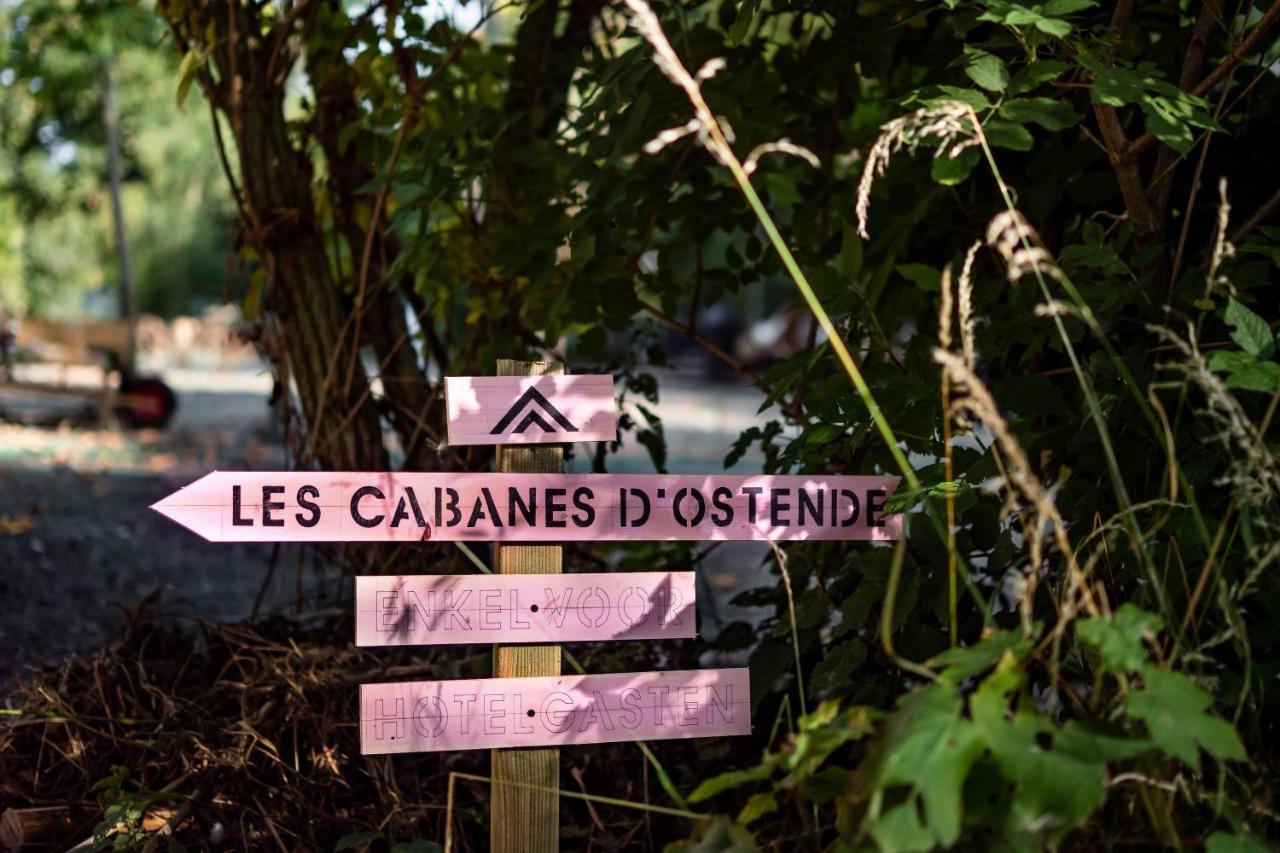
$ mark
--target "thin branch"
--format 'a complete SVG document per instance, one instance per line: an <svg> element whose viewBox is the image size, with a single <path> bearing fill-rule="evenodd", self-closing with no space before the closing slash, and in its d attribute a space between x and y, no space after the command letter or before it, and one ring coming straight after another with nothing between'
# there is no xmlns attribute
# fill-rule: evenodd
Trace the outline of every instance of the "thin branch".
<svg viewBox="0 0 1280 853"><path fill-rule="evenodd" d="M644 311L671 328L685 335L753 384L760 384L761 376L741 361L724 350L690 326L672 317L653 305L642 301L641 306Z"/></svg>
<svg viewBox="0 0 1280 853"><path fill-rule="evenodd" d="M1255 228L1274 214L1280 209L1280 190L1277 190L1267 202L1252 216L1230 235L1230 241L1237 245Z"/></svg>
<svg viewBox="0 0 1280 853"><path fill-rule="evenodd" d="M1280 16L1280 0L1275 0L1270 8L1249 32L1190 93L1201 98L1210 91L1220 82L1248 55L1256 49L1271 27ZM1148 132L1129 144L1120 155L1125 162L1131 162L1158 142L1153 134Z"/></svg>

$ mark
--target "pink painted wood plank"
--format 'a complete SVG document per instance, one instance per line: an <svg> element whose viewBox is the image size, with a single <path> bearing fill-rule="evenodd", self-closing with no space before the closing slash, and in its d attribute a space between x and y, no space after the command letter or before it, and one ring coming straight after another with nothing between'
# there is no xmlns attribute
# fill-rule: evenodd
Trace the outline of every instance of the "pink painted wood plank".
<svg viewBox="0 0 1280 853"><path fill-rule="evenodd" d="M543 575L458 575L362 576L356 578L356 646L435 645L470 643L556 643L578 641L685 639L696 636L694 572L616 572Z"/></svg>
<svg viewBox="0 0 1280 853"><path fill-rule="evenodd" d="M360 687L360 733L362 754L376 754L603 743L624 741L743 735L751 732L749 675L746 668L681 671L367 684Z"/></svg>
<svg viewBox="0 0 1280 853"><path fill-rule="evenodd" d="M883 514L883 503L898 485L897 477L808 475L792 476L295 472L213 472L153 505L153 509L212 541L508 541L547 542L601 540L860 540L887 541L901 537L903 517Z"/></svg>
<svg viewBox="0 0 1280 853"><path fill-rule="evenodd" d="M448 441L454 445L494 445L605 441L615 440L617 435L617 416L612 377L605 375L547 375L534 377L447 377L445 382Z"/></svg>

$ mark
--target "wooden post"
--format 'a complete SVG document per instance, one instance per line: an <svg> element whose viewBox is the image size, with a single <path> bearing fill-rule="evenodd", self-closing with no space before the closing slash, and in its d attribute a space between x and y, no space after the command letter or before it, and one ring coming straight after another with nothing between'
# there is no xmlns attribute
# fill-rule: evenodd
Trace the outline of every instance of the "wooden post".
<svg viewBox="0 0 1280 853"><path fill-rule="evenodd" d="M554 748L492 749L491 794L492 811L491 850L500 853L539 853L559 850L559 748ZM494 677L553 676L561 675L561 647L557 645L495 645L493 651ZM495 563L499 574L546 574L562 572L562 548L558 545L499 545L495 546ZM497 469L500 473L554 473L563 472L563 449L553 445L498 446ZM564 365L551 362L525 362L502 359L497 361L498 376L564 374ZM504 781L515 782L536 788L504 785Z"/></svg>

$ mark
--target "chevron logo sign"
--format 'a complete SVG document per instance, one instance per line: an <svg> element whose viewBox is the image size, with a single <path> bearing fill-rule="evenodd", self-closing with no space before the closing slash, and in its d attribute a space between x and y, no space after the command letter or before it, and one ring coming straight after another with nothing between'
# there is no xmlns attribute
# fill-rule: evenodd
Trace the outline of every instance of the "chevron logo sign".
<svg viewBox="0 0 1280 853"><path fill-rule="evenodd" d="M448 440L451 445L490 445L612 441L617 436L617 418L613 378L607 375L557 375L534 376L447 377L445 383Z"/></svg>
<svg viewBox="0 0 1280 853"><path fill-rule="evenodd" d="M510 433L524 433L530 426L537 426L547 433L553 433L558 431L543 415L549 416L564 432L579 432L576 427L534 387L529 387L490 431L491 435L502 435L522 412L528 411Z"/></svg>

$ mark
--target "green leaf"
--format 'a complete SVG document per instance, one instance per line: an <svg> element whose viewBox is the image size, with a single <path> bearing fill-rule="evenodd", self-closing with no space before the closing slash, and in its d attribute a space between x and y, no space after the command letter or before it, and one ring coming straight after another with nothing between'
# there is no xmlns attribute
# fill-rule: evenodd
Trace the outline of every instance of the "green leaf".
<svg viewBox="0 0 1280 853"><path fill-rule="evenodd" d="M176 102L179 109L183 109L190 88L199 70L206 58L203 52L192 48L186 52L179 66Z"/></svg>
<svg viewBox="0 0 1280 853"><path fill-rule="evenodd" d="M1085 619L1077 623L1077 631L1083 643L1097 649L1105 669L1113 673L1126 673L1136 671L1146 663L1148 655L1143 641L1154 637L1164 626L1162 618L1130 603L1124 603L1110 620L1100 617Z"/></svg>
<svg viewBox="0 0 1280 853"><path fill-rule="evenodd" d="M1058 17L1072 14L1097 6L1097 0L1050 0L1039 8L1045 15Z"/></svg>
<svg viewBox="0 0 1280 853"><path fill-rule="evenodd" d="M718 815L705 820L699 823L690 839L670 844L665 849L665 853L753 853L759 849L750 832L741 825L729 820L726 816Z"/></svg>
<svg viewBox="0 0 1280 853"><path fill-rule="evenodd" d="M921 823L915 800L909 800L896 806L883 814L870 825L869 832L883 851L928 851L934 847L934 838Z"/></svg>
<svg viewBox="0 0 1280 853"><path fill-rule="evenodd" d="M705 780L687 797L690 803L702 802L726 790L762 781L769 778L778 759L770 757L762 764L752 768L728 771Z"/></svg>
<svg viewBox="0 0 1280 853"><path fill-rule="evenodd" d="M419 839L414 839L408 842L402 842L392 845L390 853L442 853L442 846L436 842Z"/></svg>
<svg viewBox="0 0 1280 853"><path fill-rule="evenodd" d="M927 265L913 262L896 265L894 269L899 274L915 284L922 290L928 292L938 292L940 288L940 272Z"/></svg>
<svg viewBox="0 0 1280 853"><path fill-rule="evenodd" d="M1049 828L1058 837L1083 822L1100 805L1106 794L1107 773L1105 760L1089 756L1073 755L1057 748L1053 741L1056 731L1048 719L1036 713L1020 711L1011 718L1007 712L1009 696L1021 686L1023 675L1016 658L1007 653L995 671L982 685L972 699L973 718L1003 775L1015 784L1009 818L1019 832L1034 833Z"/></svg>
<svg viewBox="0 0 1280 853"><path fill-rule="evenodd" d="M1269 853L1274 849L1264 842L1252 836L1215 832L1206 839L1205 849L1206 853Z"/></svg>
<svg viewBox="0 0 1280 853"><path fill-rule="evenodd" d="M1204 712L1213 704L1213 697L1182 674L1164 670L1154 666L1147 666L1142 669L1144 688L1126 696L1126 707L1129 714L1145 722L1152 739L1161 749L1190 766L1198 766L1198 746L1219 759L1244 760L1247 756L1235 728L1226 721Z"/></svg>
<svg viewBox="0 0 1280 853"><path fill-rule="evenodd" d="M956 101L960 101L972 107L975 111L980 112L990 109L992 105L989 99L980 91L976 89L951 86L937 86L937 92L941 93L942 97L925 99L920 102L930 106Z"/></svg>
<svg viewBox="0 0 1280 853"><path fill-rule="evenodd" d="M761 6L762 0L742 0L738 8L738 14L728 33L730 43L735 45L741 44L748 34L752 23Z"/></svg>
<svg viewBox="0 0 1280 853"><path fill-rule="evenodd" d="M943 652L930 660L930 666L941 668L943 676L953 682L957 682L980 673L992 667L1009 651L1021 659L1030 649L1030 644L1017 629L997 632L968 647L956 647Z"/></svg>
<svg viewBox="0 0 1280 853"><path fill-rule="evenodd" d="M1226 382L1227 388L1265 392L1271 392L1280 386L1280 365L1272 361L1260 361L1249 353L1236 350L1217 350L1210 354L1207 360L1210 370L1227 374Z"/></svg>
<svg viewBox="0 0 1280 853"><path fill-rule="evenodd" d="M736 822L743 825L747 825L765 815L778 810L778 804L775 795L770 791L753 795L743 807L736 818Z"/></svg>
<svg viewBox="0 0 1280 853"><path fill-rule="evenodd" d="M1033 146L1033 135L1022 125L996 118L984 123L983 130L989 142L994 146L1019 151L1029 151Z"/></svg>
<svg viewBox="0 0 1280 853"><path fill-rule="evenodd" d="M1064 38L1071 34L1072 27L1069 22L1059 19L1040 16L1035 19L1034 24L1035 28L1049 35L1059 38Z"/></svg>
<svg viewBox="0 0 1280 853"><path fill-rule="evenodd" d="M1004 63L1001 59L985 51L965 46L964 50L967 60L964 70L967 75L975 83L986 90L996 92L1004 91L1008 84L1010 78Z"/></svg>
<svg viewBox="0 0 1280 853"><path fill-rule="evenodd" d="M810 690L816 694L837 692L849 686L849 681L855 669L863 663L867 656L867 645L860 639L855 638L832 646L814 669L810 682Z"/></svg>
<svg viewBox="0 0 1280 853"><path fill-rule="evenodd" d="M1056 60L1042 60L1030 63L1014 73L1007 90L1011 94L1021 94L1032 90L1042 84L1058 77L1073 67L1068 63Z"/></svg>
<svg viewBox="0 0 1280 853"><path fill-rule="evenodd" d="M1075 125L1081 118L1074 113L1069 103L1045 97L1029 97L1011 100L1001 105L999 112L1001 116L1015 123L1022 124L1033 122L1050 131L1062 130Z"/></svg>
<svg viewBox="0 0 1280 853"><path fill-rule="evenodd" d="M918 691L904 698L891 724L890 742L879 780L881 786L910 784L920 795L924 805L928 832L937 843L949 845L958 840L961 822L963 784L970 768L983 749L977 728L961 716L962 701L949 684L937 684Z"/></svg>
<svg viewBox="0 0 1280 853"><path fill-rule="evenodd" d="M369 830L367 831L354 832L340 838L335 845L334 850L339 851L355 849L369 844L384 837L383 832L376 830Z"/></svg>
<svg viewBox="0 0 1280 853"><path fill-rule="evenodd" d="M1225 322L1234 327L1231 337L1243 350L1258 358L1268 359L1275 353L1275 342L1274 337L1266 321L1256 313L1232 297L1229 301L1224 315Z"/></svg>
<svg viewBox="0 0 1280 853"><path fill-rule="evenodd" d="M953 158L943 153L933 159L931 172L934 180L942 186L951 186L961 183L970 175L980 159L980 151L975 147L969 147L962 151L957 157Z"/></svg>
<svg viewBox="0 0 1280 853"><path fill-rule="evenodd" d="M841 711L838 700L828 699L821 703L817 709L800 719L797 732L793 739L791 750L781 759L781 766L798 780L811 777L834 751L848 742L860 739L871 733L872 729L871 717L867 709L860 707L851 707Z"/></svg>

